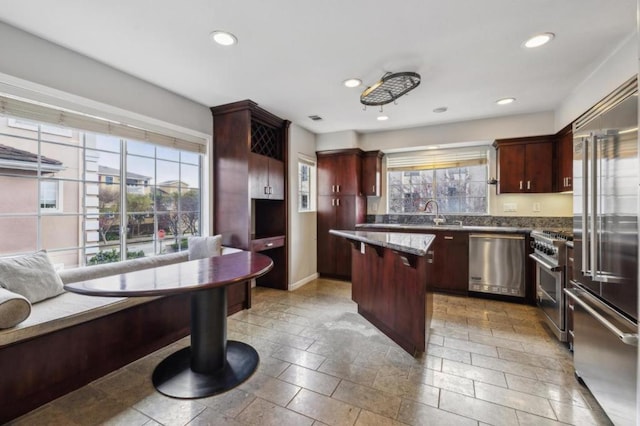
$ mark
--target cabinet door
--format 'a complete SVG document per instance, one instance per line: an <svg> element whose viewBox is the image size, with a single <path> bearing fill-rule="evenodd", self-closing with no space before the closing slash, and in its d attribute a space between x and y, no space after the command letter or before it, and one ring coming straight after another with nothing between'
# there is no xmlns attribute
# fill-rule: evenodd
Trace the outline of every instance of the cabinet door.
<svg viewBox="0 0 640 426"><path fill-rule="evenodd" d="M335 170L337 167L334 162L334 156L318 156L317 161L317 185L318 195L333 195L335 190Z"/></svg>
<svg viewBox="0 0 640 426"><path fill-rule="evenodd" d="M338 238L329 234L329 230L335 228L335 205L335 200L333 196L318 196L317 201L317 227L318 231L317 240L317 266L319 274L335 274L335 258L334 245Z"/></svg>
<svg viewBox="0 0 640 426"><path fill-rule="evenodd" d="M573 191L573 136L570 129L567 133L563 133L558 140L557 144L558 158L557 188L559 192L568 191Z"/></svg>
<svg viewBox="0 0 640 426"><path fill-rule="evenodd" d="M269 198L268 188L269 186L269 158L265 156L253 153L249 153L249 190L250 198L257 199L265 199Z"/></svg>
<svg viewBox="0 0 640 426"><path fill-rule="evenodd" d="M362 163L362 184L363 194L367 196L380 196L381 192L381 187L380 189L381 181L382 159L379 155L377 150L373 152L367 152L363 158Z"/></svg>
<svg viewBox="0 0 640 426"><path fill-rule="evenodd" d="M498 152L498 173L499 177L498 188L499 193L518 193L523 191L524 186L525 144L519 145L507 145L499 147Z"/></svg>
<svg viewBox="0 0 640 426"><path fill-rule="evenodd" d="M358 211L357 196L342 196L335 199L335 215L336 213L335 225L336 229L345 230L351 230L355 229L356 219L356 212ZM336 269L336 274L342 276L347 277L351 277L351 243L347 240L343 238L339 238L336 242L335 247Z"/></svg>
<svg viewBox="0 0 640 426"><path fill-rule="evenodd" d="M525 183L524 187L526 192L533 193L550 193L553 189L553 146L551 142L543 143L525 144Z"/></svg>
<svg viewBox="0 0 640 426"><path fill-rule="evenodd" d="M438 259L443 263L444 269L444 273L439 284L440 290L461 294L466 294L468 290L468 232L445 232L442 236L443 255Z"/></svg>
<svg viewBox="0 0 640 426"><path fill-rule="evenodd" d="M433 290L439 286L439 284L442 280L444 269L442 264L443 254L442 235L440 231L428 231L436 236L427 250L427 272L427 287L429 290Z"/></svg>
<svg viewBox="0 0 640 426"><path fill-rule="evenodd" d="M354 154L347 154L345 155L336 156L336 161L334 170L336 187L335 190L339 195L360 195L361 193L360 183L361 171L361 156Z"/></svg>
<svg viewBox="0 0 640 426"><path fill-rule="evenodd" d="M284 176L284 162L279 160L273 159L269 159L269 179L268 183L270 190L269 198L277 200L284 200L285 193Z"/></svg>

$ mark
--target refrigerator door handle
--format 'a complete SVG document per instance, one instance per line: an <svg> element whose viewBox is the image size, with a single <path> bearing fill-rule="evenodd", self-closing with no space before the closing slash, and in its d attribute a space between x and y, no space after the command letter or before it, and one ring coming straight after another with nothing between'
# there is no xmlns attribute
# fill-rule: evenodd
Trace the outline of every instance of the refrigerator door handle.
<svg viewBox="0 0 640 426"><path fill-rule="evenodd" d="M585 290L564 288L564 292L596 320L620 339L625 344L633 346L638 346L638 333L627 333L623 332L594 309L579 296L585 294Z"/></svg>
<svg viewBox="0 0 640 426"><path fill-rule="evenodd" d="M588 137L583 139L582 156L582 198L582 219L581 223L582 231L582 266L581 271L584 276L590 277L591 273L589 249L589 244L590 244L588 231L589 227L588 218L589 220L589 205L588 201L590 194L590 186L588 168L590 158L589 157L591 150L590 141L592 134Z"/></svg>
<svg viewBox="0 0 640 426"><path fill-rule="evenodd" d="M590 239L590 265L591 275L595 281L598 279L598 243L597 222L599 210L598 198L599 192L597 187L598 183L598 164L599 160L598 147L598 135L593 135L591 139L591 174L590 178L591 186L591 192L589 196L591 202Z"/></svg>

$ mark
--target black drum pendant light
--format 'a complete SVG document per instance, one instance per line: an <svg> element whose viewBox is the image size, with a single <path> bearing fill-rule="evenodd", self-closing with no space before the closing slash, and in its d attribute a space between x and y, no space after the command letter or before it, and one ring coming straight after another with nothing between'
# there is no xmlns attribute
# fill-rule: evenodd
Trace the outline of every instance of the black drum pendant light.
<svg viewBox="0 0 640 426"><path fill-rule="evenodd" d="M400 72L396 73L387 73L377 82L363 91L360 97L360 102L366 106L381 106L396 100L415 88L420 84L421 79L420 75L414 72Z"/></svg>

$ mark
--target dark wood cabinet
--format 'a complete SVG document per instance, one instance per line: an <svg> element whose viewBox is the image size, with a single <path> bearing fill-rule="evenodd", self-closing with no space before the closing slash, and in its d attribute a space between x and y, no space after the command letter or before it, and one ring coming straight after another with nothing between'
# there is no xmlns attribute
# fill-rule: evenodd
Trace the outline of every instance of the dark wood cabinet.
<svg viewBox="0 0 640 426"><path fill-rule="evenodd" d="M497 150L498 193L549 193L553 191L554 172L553 167L554 151L553 136L547 136L531 137L512 139L496 140L494 144Z"/></svg>
<svg viewBox="0 0 640 426"><path fill-rule="evenodd" d="M284 200L284 163L280 160L268 157L260 154L250 153L249 158L250 195L252 199L265 199Z"/></svg>
<svg viewBox="0 0 640 426"><path fill-rule="evenodd" d="M350 244L344 239L329 234L329 229L354 230L356 224L365 222L366 211L366 198L360 192L361 167L362 151L358 149L334 151L317 152L318 181L317 226L318 234L317 241L318 271L321 275L346 279L351 279L351 251Z"/></svg>
<svg viewBox="0 0 640 426"><path fill-rule="evenodd" d="M468 273L468 233L460 231L433 231L429 230L424 232L434 234L435 238L427 253L427 288L430 290L467 295L469 282Z"/></svg>
<svg viewBox="0 0 640 426"><path fill-rule="evenodd" d="M556 155L557 159L556 166L557 170L556 187L558 192L571 191L573 190L573 139L572 126L570 125L560 131L556 136Z"/></svg>
<svg viewBox="0 0 640 426"><path fill-rule="evenodd" d="M369 196L381 196L382 160L384 154L380 151L368 151L363 153L362 168L362 187L364 195Z"/></svg>
<svg viewBox="0 0 640 426"><path fill-rule="evenodd" d="M222 235L224 245L245 250L259 251L273 259L275 265L270 272L255 281L259 285L282 289L288 289L287 240L287 153L289 121L281 119L259 107L254 101L247 100L210 108L214 117L213 139L213 161L214 203L213 207L214 233Z"/></svg>
<svg viewBox="0 0 640 426"><path fill-rule="evenodd" d="M361 184L362 158L363 152L359 149L348 149L346 150L322 151L317 153L318 195L362 195Z"/></svg>

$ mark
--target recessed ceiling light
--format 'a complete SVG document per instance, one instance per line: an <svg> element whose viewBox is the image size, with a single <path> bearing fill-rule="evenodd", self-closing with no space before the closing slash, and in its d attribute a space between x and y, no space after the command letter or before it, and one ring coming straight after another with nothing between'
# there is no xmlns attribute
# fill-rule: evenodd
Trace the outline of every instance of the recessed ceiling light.
<svg viewBox="0 0 640 426"><path fill-rule="evenodd" d="M503 98L496 101L497 104L500 105L506 105L511 103L515 101L515 98L509 97L511 98Z"/></svg>
<svg viewBox="0 0 640 426"><path fill-rule="evenodd" d="M548 32L549 33L544 33L533 36L526 41L523 45L527 48L534 48L539 47L551 41L555 36L555 34Z"/></svg>
<svg viewBox="0 0 640 426"><path fill-rule="evenodd" d="M433 112L436 113L443 113L447 111L449 109L446 107L440 107L433 109Z"/></svg>
<svg viewBox="0 0 640 426"><path fill-rule="evenodd" d="M377 117L377 120L380 121L385 121L389 119L389 117L385 115L381 115Z"/></svg>
<svg viewBox="0 0 640 426"><path fill-rule="evenodd" d="M350 78L352 79L348 79L343 82L344 86L348 87L349 88L354 88L359 86L363 83L362 82L360 79L354 78Z"/></svg>
<svg viewBox="0 0 640 426"><path fill-rule="evenodd" d="M236 37L232 34L228 32L224 31L217 30L210 33L211 39L218 44L224 46L230 46L236 44L238 41Z"/></svg>

